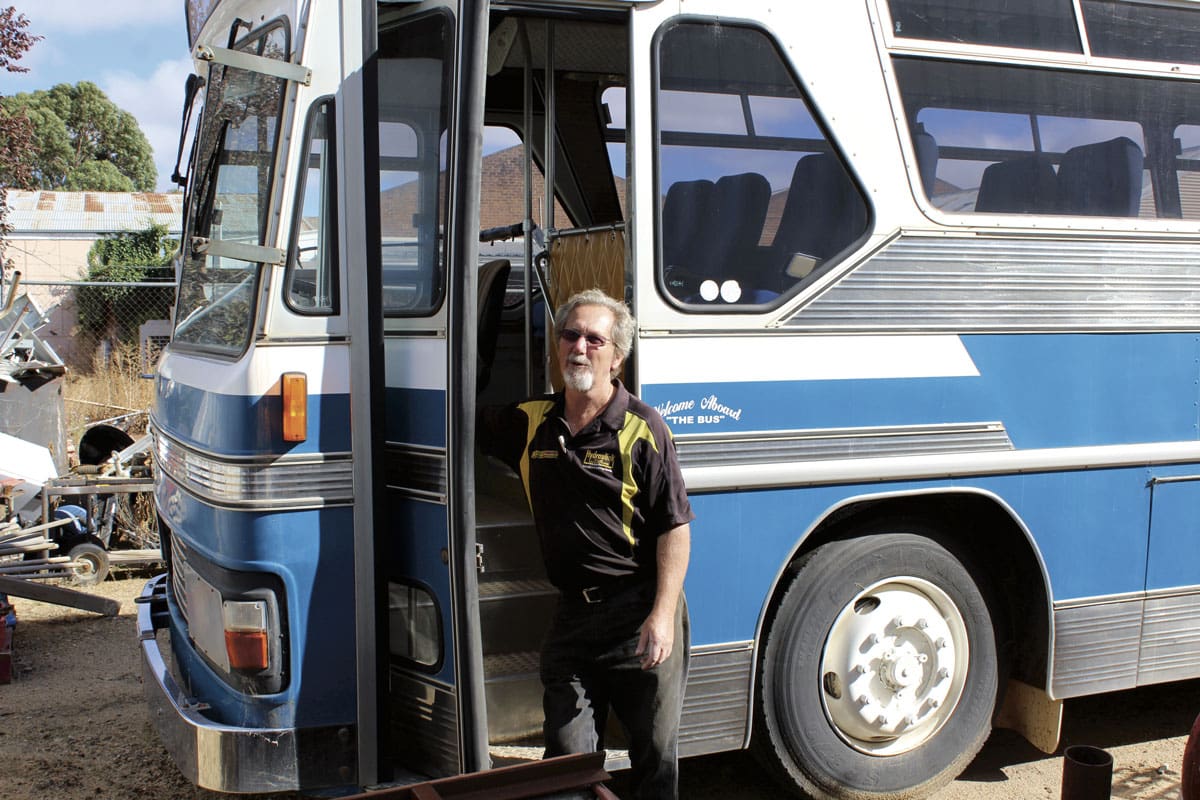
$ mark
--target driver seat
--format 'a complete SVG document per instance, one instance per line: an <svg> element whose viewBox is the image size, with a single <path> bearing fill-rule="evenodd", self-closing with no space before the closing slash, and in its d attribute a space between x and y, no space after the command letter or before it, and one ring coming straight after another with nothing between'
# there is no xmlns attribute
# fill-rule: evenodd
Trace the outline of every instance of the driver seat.
<svg viewBox="0 0 1200 800"><path fill-rule="evenodd" d="M480 267L477 278L478 300L477 351L477 394L482 393L490 381L491 370L495 357L507 281L511 268L510 260L498 259L486 263Z"/></svg>

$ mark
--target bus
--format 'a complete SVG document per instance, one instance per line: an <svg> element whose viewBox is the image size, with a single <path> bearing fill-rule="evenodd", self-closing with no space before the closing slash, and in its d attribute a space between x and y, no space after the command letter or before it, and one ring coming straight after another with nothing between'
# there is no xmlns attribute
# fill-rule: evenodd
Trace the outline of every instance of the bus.
<svg viewBox="0 0 1200 800"><path fill-rule="evenodd" d="M554 390L552 310L574 291L595 286L631 304L639 327L622 379L671 425L695 514L690 572L691 659L679 744L683 757L750 748L797 794L820 798L909 798L933 791L963 770L996 725L1016 729L1048 753L1058 745L1063 699L1200 676L1200 411L1200 6L1189 0L741 0L362 0L186 0L192 57L180 150L187 205L173 337L158 367L152 422L165 573L148 582L138 616L147 695L168 750L196 785L231 793L363 786L483 770L541 741L537 650L554 602L519 481L474 448L476 409Z"/></svg>

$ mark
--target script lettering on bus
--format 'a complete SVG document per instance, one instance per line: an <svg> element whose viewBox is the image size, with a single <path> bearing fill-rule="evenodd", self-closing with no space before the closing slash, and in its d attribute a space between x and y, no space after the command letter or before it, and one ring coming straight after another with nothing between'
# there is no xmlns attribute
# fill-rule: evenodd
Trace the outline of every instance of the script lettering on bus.
<svg viewBox="0 0 1200 800"><path fill-rule="evenodd" d="M655 408L669 425L706 425L717 424L727 419L739 421L742 414L743 408L734 408L722 403L716 395L709 395L699 400L667 401L657 404ZM692 413L698 410L705 413Z"/></svg>

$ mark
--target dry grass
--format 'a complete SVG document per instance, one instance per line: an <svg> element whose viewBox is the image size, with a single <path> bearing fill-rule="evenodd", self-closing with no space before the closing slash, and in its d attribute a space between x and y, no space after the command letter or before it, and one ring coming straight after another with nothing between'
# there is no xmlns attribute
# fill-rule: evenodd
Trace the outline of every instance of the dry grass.
<svg viewBox="0 0 1200 800"><path fill-rule="evenodd" d="M70 370L66 377L64 390L68 439L75 443L89 425L101 421L121 417L110 424L124 429L135 438L146 431L149 410L153 401L154 381L141 377L141 367L137 346L123 346L116 349L106 361L99 354L94 358L90 371Z"/></svg>
<svg viewBox="0 0 1200 800"><path fill-rule="evenodd" d="M65 411L68 441L75 446L89 426L101 422L123 429L135 440L146 432L149 412L154 396L154 381L143 377L137 345L120 346L106 359L98 352L87 370L69 369L64 386ZM116 495L114 535L121 546L139 549L158 547L158 539L153 500L149 492L127 495Z"/></svg>

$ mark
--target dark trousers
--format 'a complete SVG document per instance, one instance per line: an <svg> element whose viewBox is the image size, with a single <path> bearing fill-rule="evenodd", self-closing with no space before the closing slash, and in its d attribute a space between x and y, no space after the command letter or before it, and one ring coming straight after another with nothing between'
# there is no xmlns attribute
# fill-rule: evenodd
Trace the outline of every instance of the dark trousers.
<svg viewBox="0 0 1200 800"><path fill-rule="evenodd" d="M610 706L624 728L629 745L633 799L644 800L675 799L678 795L677 739L688 661L689 639L686 605L682 595L676 611L674 648L665 663L644 671L636 654L640 626L652 607L655 587L651 584L626 590L600 603L590 604L561 596L541 657L546 757L604 750L604 733Z"/></svg>

